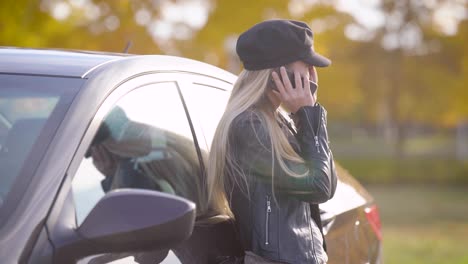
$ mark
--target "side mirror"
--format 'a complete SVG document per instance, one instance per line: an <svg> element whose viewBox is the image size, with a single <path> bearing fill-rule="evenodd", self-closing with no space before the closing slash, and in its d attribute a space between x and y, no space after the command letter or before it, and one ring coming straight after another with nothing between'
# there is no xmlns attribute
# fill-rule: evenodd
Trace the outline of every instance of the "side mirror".
<svg viewBox="0 0 468 264"><path fill-rule="evenodd" d="M71 263L85 256L106 253L168 249L187 239L192 233L196 214L195 203L169 194L154 191L135 189L120 189L108 193L100 200L85 219L82 224L67 237L67 243L58 248L55 260L56 263Z"/></svg>

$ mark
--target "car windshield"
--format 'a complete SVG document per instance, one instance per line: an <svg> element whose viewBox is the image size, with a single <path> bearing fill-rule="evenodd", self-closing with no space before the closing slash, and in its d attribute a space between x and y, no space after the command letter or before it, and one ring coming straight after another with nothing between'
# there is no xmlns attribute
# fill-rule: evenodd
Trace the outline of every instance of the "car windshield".
<svg viewBox="0 0 468 264"><path fill-rule="evenodd" d="M70 78L64 78L12 75L6 75L0 74L0 169L1 173L0 182L0 225L5 219L5 208L14 206L26 188L35 169L46 149L60 121L69 105L77 89L72 87L78 87L78 82Z"/></svg>

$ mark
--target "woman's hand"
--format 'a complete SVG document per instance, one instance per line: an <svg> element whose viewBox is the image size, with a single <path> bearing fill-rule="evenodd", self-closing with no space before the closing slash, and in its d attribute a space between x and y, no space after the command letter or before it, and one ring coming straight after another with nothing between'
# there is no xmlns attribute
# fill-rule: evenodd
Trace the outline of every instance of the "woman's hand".
<svg viewBox="0 0 468 264"><path fill-rule="evenodd" d="M272 72L273 79L277 87L277 91L273 91L280 99L283 106L290 112L295 113L303 106L311 106L315 105L316 99L312 94L310 88L309 77L306 75L301 77L300 73L295 71L294 73L295 79L295 87L294 89L287 75L285 67L281 67L280 70L283 82L281 80L276 72ZM302 83L302 78L304 79L304 83Z"/></svg>

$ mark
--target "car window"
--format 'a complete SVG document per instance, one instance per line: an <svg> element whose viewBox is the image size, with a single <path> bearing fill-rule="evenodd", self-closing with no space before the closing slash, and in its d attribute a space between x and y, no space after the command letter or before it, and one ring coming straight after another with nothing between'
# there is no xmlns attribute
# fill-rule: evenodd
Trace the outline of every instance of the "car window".
<svg viewBox="0 0 468 264"><path fill-rule="evenodd" d="M216 128L223 114L230 95L230 92L221 88L197 83L193 83L188 86L184 86L182 90L185 101L189 110L190 116L193 119L200 125L203 137L203 142L200 142L200 147L207 152L211 145ZM210 103L206 103L208 98Z"/></svg>
<svg viewBox="0 0 468 264"><path fill-rule="evenodd" d="M203 193L199 159L193 139L191 127L177 89L177 85L173 82L164 82L145 86L132 91L119 100L103 120L92 142L75 175L72 185L77 214L77 221L79 225L97 202L107 192L121 188L135 188L156 190L177 195L194 201L197 205L197 213L203 213Z"/></svg>
<svg viewBox="0 0 468 264"><path fill-rule="evenodd" d="M0 147L4 144L6 137L8 134L8 132L12 125L10 121L7 119L5 117L1 112L0 115Z"/></svg>
<svg viewBox="0 0 468 264"><path fill-rule="evenodd" d="M70 104L82 80L67 78L12 75L6 75L0 74L0 169L1 173L0 182L0 224L6 220L10 215L9 211L14 209L18 203L18 200L25 196L22 192L26 189L35 169L47 147L49 142Z"/></svg>
<svg viewBox="0 0 468 264"><path fill-rule="evenodd" d="M8 95L0 97L0 111L3 117L5 130L3 131L4 135L0 144L0 156L0 167L3 173L2 182L0 189L0 196L4 196L8 194L9 190L24 164L26 159L39 135L46 121L57 104L59 96L51 94L47 96L30 94L26 95L19 91L12 91Z"/></svg>

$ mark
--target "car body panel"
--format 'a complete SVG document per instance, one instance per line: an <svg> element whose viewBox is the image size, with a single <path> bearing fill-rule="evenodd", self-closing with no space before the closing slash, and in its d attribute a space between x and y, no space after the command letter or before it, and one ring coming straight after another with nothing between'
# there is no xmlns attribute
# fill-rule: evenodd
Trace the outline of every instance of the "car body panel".
<svg viewBox="0 0 468 264"><path fill-rule="evenodd" d="M320 205L320 209L324 212L321 216L324 227L330 264L337 263L381 263L381 245L377 237L372 231L365 214L365 209L374 204L373 198L347 171L337 164L337 171L339 178L335 196L334 198Z"/></svg>
<svg viewBox="0 0 468 264"><path fill-rule="evenodd" d="M12 48L0 48L0 56L2 59L2 63L0 63L0 73L6 73L36 75L63 76L80 78L93 67L112 60L117 60L123 57L120 55L100 54L88 52L51 50L43 50Z"/></svg>

